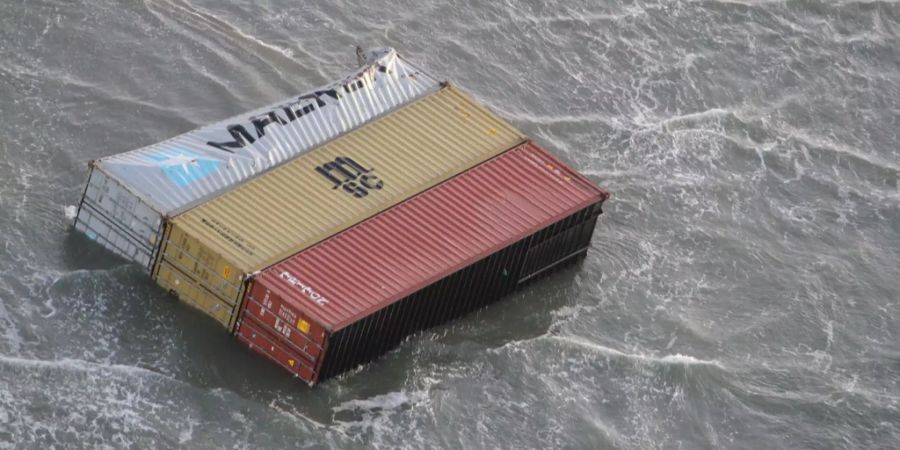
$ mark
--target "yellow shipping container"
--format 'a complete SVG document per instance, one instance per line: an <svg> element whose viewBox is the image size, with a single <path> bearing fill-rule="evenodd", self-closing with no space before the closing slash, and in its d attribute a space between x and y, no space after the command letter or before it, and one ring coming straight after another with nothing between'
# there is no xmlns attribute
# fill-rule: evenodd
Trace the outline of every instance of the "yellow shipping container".
<svg viewBox="0 0 900 450"><path fill-rule="evenodd" d="M452 86L445 86L440 90L307 153L225 194L174 218L167 223L163 246L152 275L159 285L213 317L231 330L236 319L247 276L274 264L423 191L522 143L526 138L516 129Z"/></svg>

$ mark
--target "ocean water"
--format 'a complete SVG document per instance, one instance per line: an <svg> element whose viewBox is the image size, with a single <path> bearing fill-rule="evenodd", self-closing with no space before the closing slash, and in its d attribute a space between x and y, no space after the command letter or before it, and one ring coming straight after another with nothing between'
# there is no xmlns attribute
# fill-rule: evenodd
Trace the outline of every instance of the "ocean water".
<svg viewBox="0 0 900 450"><path fill-rule="evenodd" d="M899 448L900 435L900 3L893 1L616 0L572 1L329 2L174 0L115 1L7 0L0 3L0 448L503 448L642 449ZM612 192L584 262L554 275L481 312L413 337L377 362L311 389L231 341L215 324L161 292L144 274L71 232L66 210L80 198L89 160L141 146L322 84L355 66L354 46L394 46L410 59L456 83Z"/></svg>

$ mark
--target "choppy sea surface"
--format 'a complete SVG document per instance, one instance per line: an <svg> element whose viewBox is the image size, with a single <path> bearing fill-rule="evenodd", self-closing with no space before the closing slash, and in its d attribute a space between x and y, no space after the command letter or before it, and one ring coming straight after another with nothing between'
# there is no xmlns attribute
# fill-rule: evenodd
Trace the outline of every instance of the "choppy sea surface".
<svg viewBox="0 0 900 450"><path fill-rule="evenodd" d="M173 0L118 1L3 1L0 5L0 448L507 448L640 449L899 448L900 439L900 4L896 1L559 1L341 2ZM311 389L233 342L215 324L161 292L143 273L71 232L64 208L76 204L86 179L86 161L145 145L322 84L355 67L354 46L395 46L410 59L464 88L611 192L587 259L478 313L418 335L375 363Z"/></svg>

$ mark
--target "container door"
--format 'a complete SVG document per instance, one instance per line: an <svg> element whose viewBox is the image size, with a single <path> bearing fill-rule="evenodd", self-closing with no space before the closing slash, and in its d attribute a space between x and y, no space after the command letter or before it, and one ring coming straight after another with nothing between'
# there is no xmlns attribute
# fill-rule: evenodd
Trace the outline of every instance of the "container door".
<svg viewBox="0 0 900 450"><path fill-rule="evenodd" d="M293 308L278 295L265 288L262 283L252 282L246 294L238 322L236 334L241 341L247 344L254 350L272 360L309 383L314 384L318 378L318 368L324 355L326 332L321 326L305 315Z"/></svg>
<svg viewBox="0 0 900 450"><path fill-rule="evenodd" d="M114 253L132 262L136 262L149 271L156 247L159 242L158 233L161 228L162 218L160 214L127 190L115 179L95 167L91 171L75 222L75 228Z"/></svg>

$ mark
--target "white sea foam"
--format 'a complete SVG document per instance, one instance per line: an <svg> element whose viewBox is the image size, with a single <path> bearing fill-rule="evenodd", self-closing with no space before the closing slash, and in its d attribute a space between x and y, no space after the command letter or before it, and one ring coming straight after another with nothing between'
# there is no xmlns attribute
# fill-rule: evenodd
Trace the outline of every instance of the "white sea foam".
<svg viewBox="0 0 900 450"><path fill-rule="evenodd" d="M23 368L30 368L48 370L59 370L71 372L87 372L91 373L102 372L113 372L130 376L160 378L172 383L184 383L179 380L151 370L135 366L116 364L108 364L92 362L78 359L73 359L65 358L54 360L31 359L6 355L0 355L0 363Z"/></svg>
<svg viewBox="0 0 900 450"><path fill-rule="evenodd" d="M615 125L618 126L618 119L604 114L565 115L550 115L542 116L519 112L513 113L505 111L501 113L510 120L544 125L571 124L580 124L603 123L611 126Z"/></svg>
<svg viewBox="0 0 900 450"><path fill-rule="evenodd" d="M182 423L186 424L186 428L181 431L178 436L178 444L183 445L194 439L193 438L194 427L200 423L192 418L188 416Z"/></svg>
<svg viewBox="0 0 900 450"><path fill-rule="evenodd" d="M718 361L701 359L688 355L684 355L679 353L668 355L654 355L643 353L628 353L612 348L595 343L581 337L571 336L543 336L543 338L589 350L596 353L609 357L622 358L642 363L660 365L693 366L708 366L720 369L725 370L725 366Z"/></svg>
<svg viewBox="0 0 900 450"><path fill-rule="evenodd" d="M357 399L346 401L333 408L334 412L349 411L360 411L393 410L414 403L417 397L421 397L421 393L414 394L413 396L404 391L399 391L372 397L365 399Z"/></svg>
<svg viewBox="0 0 900 450"><path fill-rule="evenodd" d="M65 214L65 218L70 221L75 219L77 214L77 207L73 205L67 205L69 206L65 206L64 212Z"/></svg>
<svg viewBox="0 0 900 450"><path fill-rule="evenodd" d="M727 116L733 114L732 110L721 108L710 108L710 109L677 115L660 119L658 121L645 124L647 126L653 128L659 128L663 129L678 124L686 122L691 122L704 121L712 119L719 119Z"/></svg>
<svg viewBox="0 0 900 450"><path fill-rule="evenodd" d="M274 398L267 406L278 414L296 423L304 425L311 425L316 428L321 429L326 428L326 425L319 422L301 413L295 409L288 410L277 402Z"/></svg>

